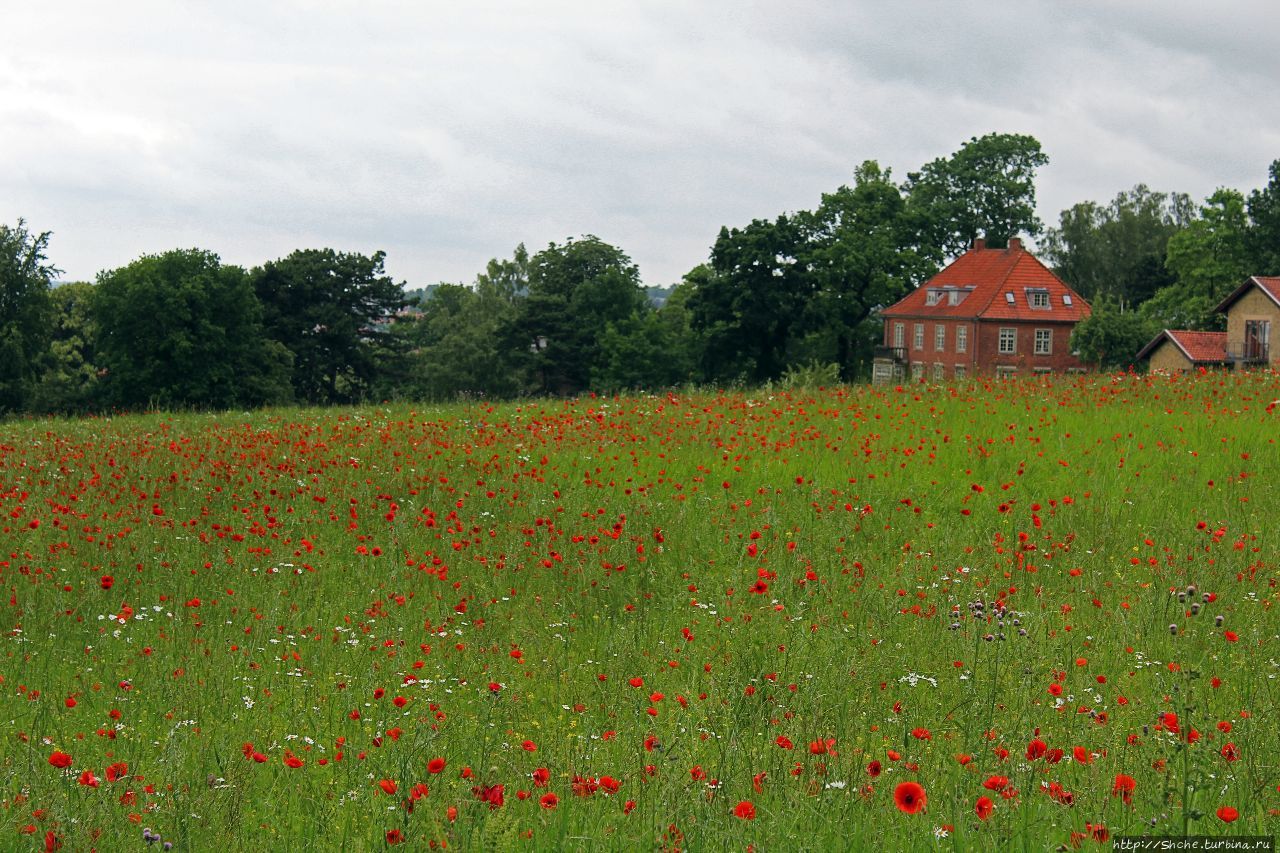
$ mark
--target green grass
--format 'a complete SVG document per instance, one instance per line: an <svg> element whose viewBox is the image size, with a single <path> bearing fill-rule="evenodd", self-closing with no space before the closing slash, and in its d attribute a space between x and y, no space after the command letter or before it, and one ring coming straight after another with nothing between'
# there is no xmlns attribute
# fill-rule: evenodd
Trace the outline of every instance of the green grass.
<svg viewBox="0 0 1280 853"><path fill-rule="evenodd" d="M0 434L2 676L4 849L43 849L49 832L69 850L144 848L144 827L181 850L381 849L396 830L410 849L1044 849L1123 834L1273 835L1280 812L1277 666L1277 375L1146 378L542 401L517 405L404 406L9 423ZM893 793L902 781L919 781L928 799L922 813L900 812ZM1119 774L1135 780L1129 803L1115 789ZM503 785L501 808L476 795ZM980 796L995 804L988 820L974 814ZM72 757L66 770L50 765L55 750ZM1047 754L1027 759L1037 738Z"/></svg>

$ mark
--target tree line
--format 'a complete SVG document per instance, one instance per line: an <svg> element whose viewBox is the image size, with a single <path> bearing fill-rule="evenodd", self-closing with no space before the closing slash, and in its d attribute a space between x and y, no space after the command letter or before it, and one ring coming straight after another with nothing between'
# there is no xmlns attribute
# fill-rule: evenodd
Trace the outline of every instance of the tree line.
<svg viewBox="0 0 1280 853"><path fill-rule="evenodd" d="M589 234L529 253L521 243L509 258L491 260L471 284L438 283L409 294L385 273L385 256L306 248L249 270L223 263L214 252L192 248L145 256L87 282L55 284L60 273L46 256L50 234L0 224L0 412L77 412L153 408L223 408L295 403L322 405L388 399L444 400L466 395L492 398L667 387L689 383L762 383L806 377L850 381L866 376L872 351L882 338L878 312L930 277L982 235L994 247L1019 234L1037 237L1040 256L1095 306L1094 317L1078 326L1072 345L1100 366L1123 365L1161 328L1217 329L1216 304L1250 274L1280 274L1280 159L1271 165L1269 184L1248 194L1221 188L1198 206L1184 194L1155 192L1140 184L1106 204L1085 201L1062 212L1058 226L1045 228L1035 214L1035 174L1048 158L1031 136L988 133L896 180L874 160L857 167L851 183L823 195L815 207L719 229L706 260L669 288L644 288L639 270L623 250Z"/></svg>

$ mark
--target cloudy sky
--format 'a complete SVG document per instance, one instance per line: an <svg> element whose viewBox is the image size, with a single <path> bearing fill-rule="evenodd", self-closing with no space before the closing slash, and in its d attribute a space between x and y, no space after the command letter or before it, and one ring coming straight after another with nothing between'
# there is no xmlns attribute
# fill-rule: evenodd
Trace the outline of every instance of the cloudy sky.
<svg viewBox="0 0 1280 853"><path fill-rule="evenodd" d="M988 2L742 0L467 2L347 0L46 0L6 8L0 63L0 221L51 232L50 257L68 280L86 279L145 254L192 246L214 250L227 262L251 266L304 247L387 253L388 271L412 288L439 281L471 282L489 258L590 232L630 253L647 284L671 284L706 256L720 227L816 206L821 194L849 182L858 163L874 158L898 177L988 131L1035 135L1051 160L1038 179L1040 215L1052 225L1062 209L1085 199L1105 201L1137 182L1202 198L1221 185L1246 191L1266 184L1268 164L1280 157L1280 5L1273 0Z"/></svg>

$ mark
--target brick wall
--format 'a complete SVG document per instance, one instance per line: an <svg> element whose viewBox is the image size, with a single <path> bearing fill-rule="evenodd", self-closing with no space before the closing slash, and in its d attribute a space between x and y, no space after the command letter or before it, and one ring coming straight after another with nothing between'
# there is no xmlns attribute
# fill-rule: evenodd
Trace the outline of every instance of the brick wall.
<svg viewBox="0 0 1280 853"><path fill-rule="evenodd" d="M1073 369L1087 369L1088 366L1072 355L1069 341L1073 325L1058 323L1022 323L1006 321L984 321L977 324L976 371L986 374L994 374L997 367L1010 367L1020 374L1035 373L1037 368L1050 370L1054 373L1063 373ZM1010 354L999 353L999 335L1002 328L1016 329L1015 353ZM1035 329L1050 330L1050 354L1035 354Z"/></svg>

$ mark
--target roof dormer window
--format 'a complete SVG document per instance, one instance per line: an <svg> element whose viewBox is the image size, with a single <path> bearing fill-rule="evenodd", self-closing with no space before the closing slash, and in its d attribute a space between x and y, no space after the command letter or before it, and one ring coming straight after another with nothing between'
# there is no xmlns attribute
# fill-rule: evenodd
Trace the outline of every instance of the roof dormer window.
<svg viewBox="0 0 1280 853"><path fill-rule="evenodd" d="M955 289L948 291L948 304L952 306L958 305L968 296L968 290Z"/></svg>
<svg viewBox="0 0 1280 853"><path fill-rule="evenodd" d="M1072 307L1073 303L1072 300L1072 296L1069 294L1063 294L1062 297L1063 302L1066 307Z"/></svg>
<svg viewBox="0 0 1280 853"><path fill-rule="evenodd" d="M936 288L929 288L926 294L926 298L925 302L926 306L932 306L936 305L941 301L942 291Z"/></svg>
<svg viewBox="0 0 1280 853"><path fill-rule="evenodd" d="M1028 289L1027 292L1029 306L1034 309L1050 309L1050 304L1049 291L1046 289Z"/></svg>

